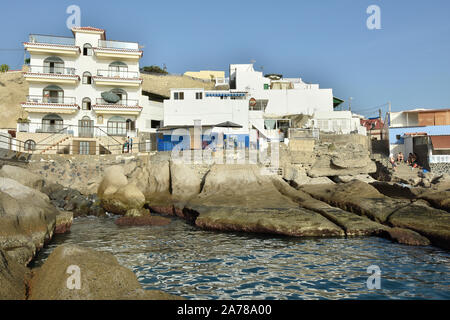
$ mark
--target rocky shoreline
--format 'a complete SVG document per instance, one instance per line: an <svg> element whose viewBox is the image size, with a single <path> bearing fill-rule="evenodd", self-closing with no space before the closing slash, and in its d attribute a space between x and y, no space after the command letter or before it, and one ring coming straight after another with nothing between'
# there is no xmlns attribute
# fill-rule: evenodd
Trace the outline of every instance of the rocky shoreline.
<svg viewBox="0 0 450 320"><path fill-rule="evenodd" d="M0 298L9 299L175 299L180 298L161 292L142 291L133 272L120 266L112 255L74 246L61 246L56 248L41 268L31 270L26 267L40 249L51 240L54 234L68 232L75 216L105 216L107 212L122 216L115 221L119 225L151 226L168 224L171 220L162 216L177 216L202 229L259 233L297 237L337 237L378 236L406 245L431 245L450 250L450 176L424 177L413 186L407 186L394 182L378 181L366 175L374 170L363 157L351 165L359 167L353 171L351 167L336 168L339 164L344 165L339 157L332 158L335 176L321 176L319 163L309 167L313 175L302 180L302 173L292 161L283 163L283 175L269 174L262 165L182 164L162 155L150 157L119 158L114 162L96 163L94 171L69 163L77 180L73 184L57 174L66 175L67 161L32 163L26 168L4 164L0 171L0 276L4 285L0 292ZM67 290L65 281L69 262L90 270L82 282L88 284L82 291ZM109 270L110 278L102 278L103 270ZM80 184L88 187L78 190ZM323 171L330 175L330 168ZM53 283L48 289L45 283Z"/></svg>

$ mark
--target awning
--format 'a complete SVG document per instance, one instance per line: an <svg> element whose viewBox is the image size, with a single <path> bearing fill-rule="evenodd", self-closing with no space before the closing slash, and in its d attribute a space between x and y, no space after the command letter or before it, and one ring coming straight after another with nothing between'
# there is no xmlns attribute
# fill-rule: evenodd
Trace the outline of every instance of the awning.
<svg viewBox="0 0 450 320"><path fill-rule="evenodd" d="M431 136L432 144L434 149L437 150L450 150L450 135L444 135L442 136Z"/></svg>
<svg viewBox="0 0 450 320"><path fill-rule="evenodd" d="M214 126L214 127L218 127L233 128L243 128L243 126L230 121L228 121L215 125Z"/></svg>
<svg viewBox="0 0 450 320"><path fill-rule="evenodd" d="M333 108L336 108L337 107L345 101L336 97L333 97Z"/></svg>
<svg viewBox="0 0 450 320"><path fill-rule="evenodd" d="M245 93L229 92L207 92L206 95L206 97L239 97L247 95Z"/></svg>

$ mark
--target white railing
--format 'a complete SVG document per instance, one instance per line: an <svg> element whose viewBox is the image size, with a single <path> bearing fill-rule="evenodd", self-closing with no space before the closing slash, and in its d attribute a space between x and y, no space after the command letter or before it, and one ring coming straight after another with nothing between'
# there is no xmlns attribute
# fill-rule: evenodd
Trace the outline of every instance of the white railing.
<svg viewBox="0 0 450 320"><path fill-rule="evenodd" d="M37 43L52 44L57 45L74 46L75 44L75 38L55 36L45 35L31 34L29 37L29 42L32 43Z"/></svg>
<svg viewBox="0 0 450 320"><path fill-rule="evenodd" d="M432 163L450 163L450 155L431 155L429 158L429 162Z"/></svg>
<svg viewBox="0 0 450 320"><path fill-rule="evenodd" d="M132 50L139 50L139 46L138 43L132 42L126 42L110 40L99 40L98 45L99 48L119 49Z"/></svg>

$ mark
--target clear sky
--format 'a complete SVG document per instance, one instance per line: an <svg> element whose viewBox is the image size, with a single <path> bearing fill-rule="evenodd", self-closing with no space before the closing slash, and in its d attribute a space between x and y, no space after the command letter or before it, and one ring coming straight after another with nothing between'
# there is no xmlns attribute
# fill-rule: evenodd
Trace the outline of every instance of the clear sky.
<svg viewBox="0 0 450 320"><path fill-rule="evenodd" d="M113 40L136 41L145 47L141 65L165 65L171 73L209 69L227 71L230 63L248 63L255 59L255 69L270 73L280 73L287 77L300 77L307 82L320 84L321 88L332 88L334 95L347 101L352 96L352 110L371 116L376 115L378 106L391 101L393 111L416 107L431 108L450 107L450 0L415 1L411 0L269 0L234 0L218 1L212 0L108 1L43 0L39 1L6 1L2 4L0 62L8 64L14 69L19 68L23 60L22 42L27 40L29 33L71 36L66 26L66 8L74 3L81 7L81 25L106 29L107 38ZM369 30L366 25L368 5L378 5L381 10L381 30Z"/></svg>

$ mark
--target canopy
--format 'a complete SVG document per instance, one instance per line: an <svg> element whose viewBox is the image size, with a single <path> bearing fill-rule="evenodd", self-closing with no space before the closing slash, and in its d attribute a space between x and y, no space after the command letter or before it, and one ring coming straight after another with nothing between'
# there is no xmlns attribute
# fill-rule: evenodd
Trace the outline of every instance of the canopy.
<svg viewBox="0 0 450 320"><path fill-rule="evenodd" d="M106 91L108 92L102 92L101 95L105 102L110 103L117 103L120 99L120 97L116 94L110 91Z"/></svg>
<svg viewBox="0 0 450 320"><path fill-rule="evenodd" d="M450 150L450 136L448 135L445 135L441 136L431 136L432 144L434 149L437 150Z"/></svg>
<svg viewBox="0 0 450 320"><path fill-rule="evenodd" d="M226 121L216 125L214 125L214 127L218 127L233 128L240 128L244 127L240 125L230 121Z"/></svg>

